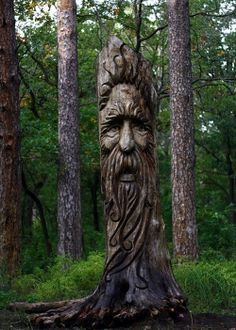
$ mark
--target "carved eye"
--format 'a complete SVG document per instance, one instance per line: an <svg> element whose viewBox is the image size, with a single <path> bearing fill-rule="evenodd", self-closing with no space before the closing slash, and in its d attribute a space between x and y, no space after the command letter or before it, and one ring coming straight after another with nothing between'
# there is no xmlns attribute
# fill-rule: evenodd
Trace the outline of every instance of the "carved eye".
<svg viewBox="0 0 236 330"><path fill-rule="evenodd" d="M135 127L135 130L141 133L146 133L148 129L147 128L144 124L140 123L136 123L138 124L135 124L134 129Z"/></svg>
<svg viewBox="0 0 236 330"><path fill-rule="evenodd" d="M120 126L119 128L119 125L116 125L112 127L111 130L111 131L115 131L119 130Z"/></svg>
<svg viewBox="0 0 236 330"><path fill-rule="evenodd" d="M145 126L143 125L142 125L138 127L139 130L143 132L146 132L147 130Z"/></svg>
<svg viewBox="0 0 236 330"><path fill-rule="evenodd" d="M110 133L114 134L118 132L120 128L120 126L118 125L113 125L110 129L109 127L108 133Z"/></svg>

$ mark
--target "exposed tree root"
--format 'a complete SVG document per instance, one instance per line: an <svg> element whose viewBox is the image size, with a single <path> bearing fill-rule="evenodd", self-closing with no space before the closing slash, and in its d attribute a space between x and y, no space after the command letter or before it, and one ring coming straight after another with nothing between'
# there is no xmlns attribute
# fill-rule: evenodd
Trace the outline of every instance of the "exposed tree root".
<svg viewBox="0 0 236 330"><path fill-rule="evenodd" d="M187 311L184 300L178 299L164 299L161 304L152 305L153 298L151 293L147 291L147 296L140 292L140 299L137 299L131 303L128 303L125 295L122 301L111 296L109 297L98 289L94 294L84 299L78 300L63 301L52 303L40 303L30 304L24 303L12 304L9 308L16 310L23 310L28 313L33 313L30 318L31 325L41 328L69 328L75 326L81 326L87 329L95 329L107 327L112 327L128 325L135 321L146 318L152 318L166 322L182 320L187 317ZM148 294L150 294L150 299L148 299Z"/></svg>
<svg viewBox="0 0 236 330"><path fill-rule="evenodd" d="M81 302L85 299L77 300L68 300L53 302L48 302L30 303L20 302L12 304L11 303L8 307L9 310L15 311L13 310L22 311L28 313L42 313L47 311L47 310L59 308L68 304L70 304L73 302Z"/></svg>

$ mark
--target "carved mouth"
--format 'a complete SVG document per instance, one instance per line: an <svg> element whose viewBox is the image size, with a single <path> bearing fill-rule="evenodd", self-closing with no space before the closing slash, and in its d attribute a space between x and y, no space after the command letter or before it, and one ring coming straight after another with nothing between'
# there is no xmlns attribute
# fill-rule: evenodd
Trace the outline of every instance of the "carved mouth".
<svg viewBox="0 0 236 330"><path fill-rule="evenodd" d="M123 182L131 182L135 181L135 177L134 174L130 174L124 173L126 174L122 174L120 178L120 181Z"/></svg>

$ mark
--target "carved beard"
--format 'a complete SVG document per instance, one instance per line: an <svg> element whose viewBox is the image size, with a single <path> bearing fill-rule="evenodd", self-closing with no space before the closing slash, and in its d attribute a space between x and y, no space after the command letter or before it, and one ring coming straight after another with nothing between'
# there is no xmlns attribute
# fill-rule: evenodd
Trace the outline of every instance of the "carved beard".
<svg viewBox="0 0 236 330"><path fill-rule="evenodd" d="M109 280L113 274L119 273L130 265L142 255L148 225L153 207L153 202L156 189L155 166L155 159L152 143L144 152L137 145L135 149L131 154L125 154L120 151L118 145L113 149L109 155L103 153L102 164L102 177L103 191L105 195L105 210L108 221L107 224L107 242L109 251L105 269L106 280ZM121 179L125 177L134 178L127 181Z"/></svg>

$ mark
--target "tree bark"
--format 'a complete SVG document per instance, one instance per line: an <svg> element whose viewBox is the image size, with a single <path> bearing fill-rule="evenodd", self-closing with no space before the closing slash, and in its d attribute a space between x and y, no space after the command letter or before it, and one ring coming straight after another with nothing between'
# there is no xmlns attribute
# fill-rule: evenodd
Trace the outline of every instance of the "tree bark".
<svg viewBox="0 0 236 330"><path fill-rule="evenodd" d="M79 141L79 119L78 96L78 85L77 81L78 77L77 45L76 36L76 4L75 0L58 0L58 55L59 53L58 65L59 113L59 157L60 161L58 191L58 227L59 233L58 254L70 257L74 259L80 259L82 255L82 235L81 222L80 199L80 188Z"/></svg>
<svg viewBox="0 0 236 330"><path fill-rule="evenodd" d="M191 55L190 40L189 5L188 0L179 1L177 0L168 0L169 45L170 77L170 95L171 117L172 160L172 211L173 233L173 240L174 254L177 259L186 259L193 260L198 257L197 230L196 221L195 190L195 176L194 172L195 162L194 137L193 95L192 90Z"/></svg>
<svg viewBox="0 0 236 330"><path fill-rule="evenodd" d="M135 50L138 54L140 52L141 44L141 34L142 16L142 4L143 0L134 0L133 8L135 17L135 23L136 43Z"/></svg>
<svg viewBox="0 0 236 330"><path fill-rule="evenodd" d="M9 274L13 275L16 271L19 262L20 246L20 166L19 154L20 142L19 113L19 88L18 67L16 51L16 43L15 28L13 0L1 0L0 3L0 96L0 229L0 269L3 270L5 268Z"/></svg>

